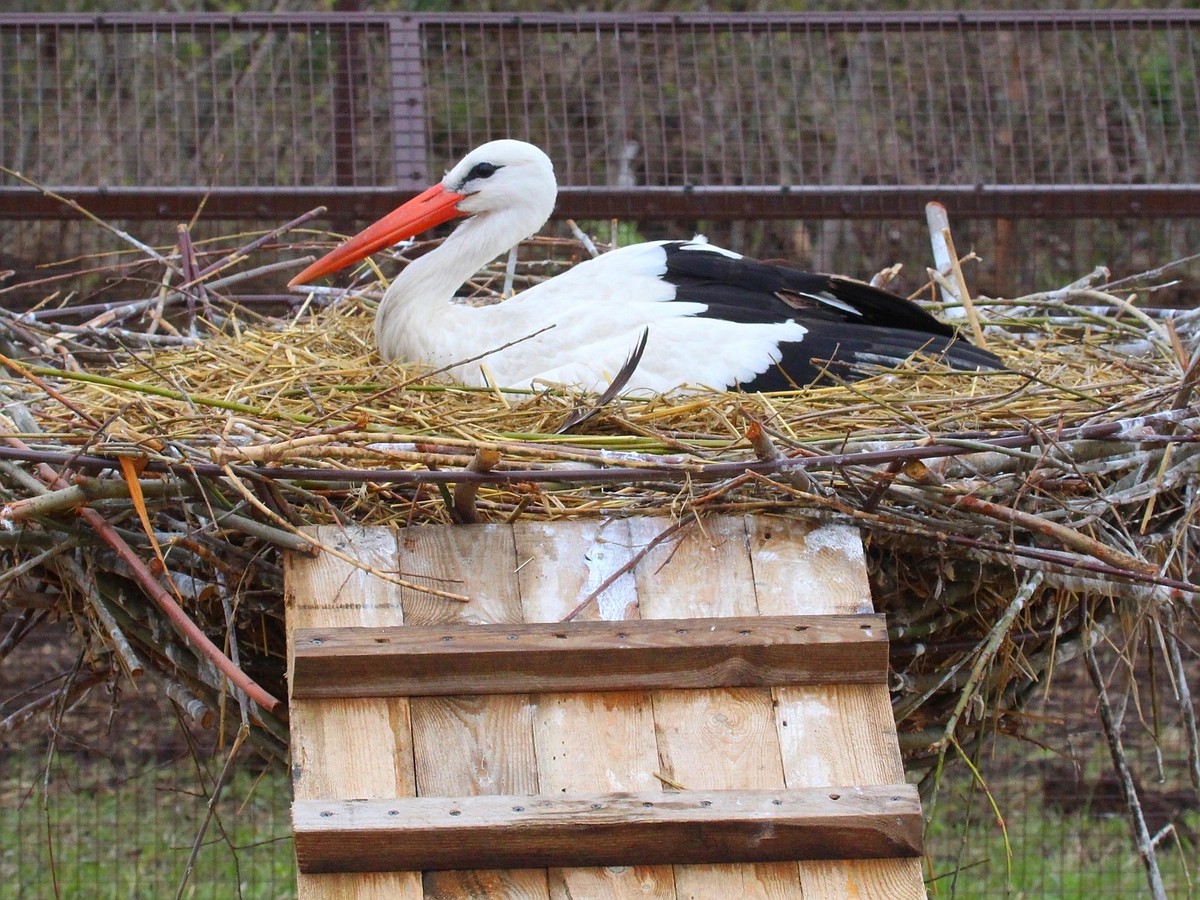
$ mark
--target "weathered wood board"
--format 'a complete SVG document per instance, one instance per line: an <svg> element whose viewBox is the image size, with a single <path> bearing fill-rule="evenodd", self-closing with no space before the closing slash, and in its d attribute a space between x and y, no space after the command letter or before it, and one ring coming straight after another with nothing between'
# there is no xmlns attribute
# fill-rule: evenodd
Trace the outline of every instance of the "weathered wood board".
<svg viewBox="0 0 1200 900"><path fill-rule="evenodd" d="M297 816L313 812L313 801L384 801L395 798L541 797L547 802L576 795L651 794L679 799L691 791L769 792L853 785L865 789L904 782L886 686L882 683L760 687L726 687L546 692L533 680L530 693L324 699L293 697L292 718ZM621 569L670 523L653 518L401 530L321 528L316 535L324 543L368 564L369 572L328 555L287 560L289 641L297 629L494 623L521 627L559 620L608 579L620 575L578 618L593 621L858 614L872 612L858 534L840 525L813 529L788 519L714 518L651 550L631 572ZM684 854L670 865L651 855L615 867L498 868L435 872L300 874L301 897L802 897L924 897L917 858L712 863L709 856ZM463 604L393 582L397 579L467 596ZM497 856L479 865L507 865L514 857Z"/></svg>
<svg viewBox="0 0 1200 900"><path fill-rule="evenodd" d="M911 784L872 787L630 793L542 796L421 797L366 800L297 800L295 810L297 853L303 872L404 870L416 868L459 869L472 866L533 868L550 866L566 858L590 866L724 862L733 858L752 861L876 858L919 855L922 827L919 797Z"/></svg>
<svg viewBox="0 0 1200 900"><path fill-rule="evenodd" d="M885 617L852 615L669 619L608 622L539 623L516 625L478 625L466 630L448 627L298 629L294 632L290 691L293 699L357 697L530 693L858 683L887 683L888 646Z"/></svg>

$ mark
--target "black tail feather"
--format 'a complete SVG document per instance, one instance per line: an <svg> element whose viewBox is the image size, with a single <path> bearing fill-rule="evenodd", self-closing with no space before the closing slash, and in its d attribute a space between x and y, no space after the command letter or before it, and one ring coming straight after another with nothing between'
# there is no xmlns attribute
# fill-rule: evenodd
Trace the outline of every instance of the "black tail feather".
<svg viewBox="0 0 1200 900"><path fill-rule="evenodd" d="M888 368L896 368L913 359L925 360L961 371L1006 371L1004 364L996 355L958 336L931 335L913 331L868 326L848 328L810 326L804 340L780 345L781 358L776 364L739 387L749 391L768 391L789 390L809 384L829 384L867 377Z"/></svg>

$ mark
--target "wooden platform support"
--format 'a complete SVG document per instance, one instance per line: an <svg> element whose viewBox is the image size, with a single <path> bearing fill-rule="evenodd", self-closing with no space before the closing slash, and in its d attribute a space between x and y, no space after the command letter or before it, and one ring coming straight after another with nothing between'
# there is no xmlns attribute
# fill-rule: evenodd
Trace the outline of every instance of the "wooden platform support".
<svg viewBox="0 0 1200 900"><path fill-rule="evenodd" d="M779 616L598 622L384 628L297 629L293 636L291 692L292 699L380 696L429 696L463 694L494 694L886 682L888 659L886 624L882 616Z"/></svg>
<svg viewBox="0 0 1200 900"><path fill-rule="evenodd" d="M605 866L910 856L919 852L921 844L920 806L914 787L906 785L841 789L741 790L536 797L492 796L374 800L298 801L295 815L297 854L307 872L554 866L569 858L576 865Z"/></svg>
<svg viewBox="0 0 1200 900"><path fill-rule="evenodd" d="M664 541L628 572L623 567L670 523L655 518L411 529L319 529L319 540L362 563L358 568L332 555L287 560L287 588L296 834L301 898L321 897L880 897L920 897L920 805L904 781L886 687L886 631L872 611L858 533L839 525L813 529L791 520L751 517L706 519L677 542ZM393 583L392 576L469 596L465 605ZM557 621L618 572L613 584L571 624Z"/></svg>

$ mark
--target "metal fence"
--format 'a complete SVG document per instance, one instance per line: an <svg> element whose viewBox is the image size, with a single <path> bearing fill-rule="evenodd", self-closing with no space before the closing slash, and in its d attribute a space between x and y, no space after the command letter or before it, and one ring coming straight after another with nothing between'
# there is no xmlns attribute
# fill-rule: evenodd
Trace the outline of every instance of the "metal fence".
<svg viewBox="0 0 1200 900"><path fill-rule="evenodd" d="M419 188L478 142L506 135L534 141L551 153L564 187L558 212L575 217L680 218L911 218L929 198L947 200L958 217L1193 216L1200 205L1200 10L1051 13L739 14L478 14L64 15L0 14L0 160L42 184L65 188L98 215L125 218L189 217L204 197L208 215L226 219L284 218L321 203L359 219L390 209L397 191ZM71 210L9 179L0 188L0 217L70 217Z"/></svg>

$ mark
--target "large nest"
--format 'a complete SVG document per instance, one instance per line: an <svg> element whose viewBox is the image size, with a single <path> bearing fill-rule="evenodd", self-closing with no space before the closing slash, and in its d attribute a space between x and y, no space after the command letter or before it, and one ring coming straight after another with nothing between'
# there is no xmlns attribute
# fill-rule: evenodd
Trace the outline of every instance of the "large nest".
<svg viewBox="0 0 1200 900"><path fill-rule="evenodd" d="M1193 616L1200 414L1193 402L1199 313L1142 309L1140 284L1103 290L1086 284L1020 299L975 301L976 324L1012 372L952 373L922 362L850 384L771 394L705 393L615 400L567 435L558 430L590 400L558 389L520 395L451 386L423 373L380 364L369 339L378 283L349 292L321 290L276 316L251 313L230 294L229 260L182 243L171 259L148 263L161 288L142 302L90 303L71 312L48 303L24 315L0 313L5 356L0 477L4 603L24 609L6 640L10 645L51 609L90 638L88 660L66 692L124 673L150 676L200 722L238 700L265 752L285 755L285 711L268 701L285 695L281 551L313 552L301 526L330 523L390 525L656 514L683 521L710 513L746 513L854 523L864 532L876 605L888 615L894 665L893 698L905 753L915 767L994 728L1020 733L1023 705L1056 665L1104 641L1132 660L1142 647L1176 661L1175 609ZM576 241L527 242L517 282L536 280L586 250ZM477 285L481 303L502 290L503 265ZM207 288L171 289L184 280Z"/></svg>

